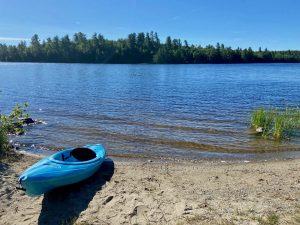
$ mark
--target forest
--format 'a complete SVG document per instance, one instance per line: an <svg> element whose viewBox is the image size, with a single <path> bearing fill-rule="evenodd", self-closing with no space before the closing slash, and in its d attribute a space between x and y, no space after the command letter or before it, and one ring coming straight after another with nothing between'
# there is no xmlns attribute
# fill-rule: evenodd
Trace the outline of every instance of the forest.
<svg viewBox="0 0 300 225"><path fill-rule="evenodd" d="M196 64L205 63L209 64L228 63L300 63L300 51L293 50L279 51L272 51L260 48L255 52L251 47L244 49L238 48L234 49L223 44L209 45L205 46L190 44L185 40L175 39L168 36L164 42L161 42L156 32L138 33L131 33L126 38L115 40L106 39L103 35L95 33L91 37L87 37L84 33L79 32L70 37L67 35L60 37L57 36L40 41L38 34L32 36L30 43L22 41L16 45L0 44L0 62L41 62L64 63L101 63L136 64L143 63L166 64Z"/></svg>

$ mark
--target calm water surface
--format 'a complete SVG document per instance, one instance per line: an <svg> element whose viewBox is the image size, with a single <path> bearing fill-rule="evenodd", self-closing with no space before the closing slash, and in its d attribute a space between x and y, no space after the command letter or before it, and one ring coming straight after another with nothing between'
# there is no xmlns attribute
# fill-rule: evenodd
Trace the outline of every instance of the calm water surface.
<svg viewBox="0 0 300 225"><path fill-rule="evenodd" d="M29 151L34 143L36 149L46 148L50 149L84 145L90 143L102 143L107 149L109 155L132 156L158 156L191 158L214 157L224 156L231 157L259 157L270 153L256 153L273 151L273 155L288 157L300 155L300 143L296 140L281 143L262 139L254 135L249 126L250 111L260 106L275 107L300 106L300 64L263 64L241 65L97 65L75 64L40 64L0 63L0 99L1 113L7 113L16 102L22 103L27 101L30 103L29 112L32 117L46 121L47 125L38 125L29 128L26 135L17 138Z"/></svg>

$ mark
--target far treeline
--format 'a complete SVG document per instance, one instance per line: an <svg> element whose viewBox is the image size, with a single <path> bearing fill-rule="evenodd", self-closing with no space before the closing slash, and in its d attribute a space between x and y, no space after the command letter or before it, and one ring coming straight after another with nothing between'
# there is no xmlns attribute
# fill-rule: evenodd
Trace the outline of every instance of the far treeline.
<svg viewBox="0 0 300 225"><path fill-rule="evenodd" d="M106 39L103 35L95 33L92 37L88 38L84 33L78 32L71 38L67 35L61 38L57 36L40 41L38 35L33 36L29 45L25 42L21 42L17 45L10 45L0 44L0 61L5 62L46 62L69 63L119 63L123 64L130 63L151 63L174 64L222 63L300 63L300 51L270 51L266 49L262 50L260 47L258 51L253 51L250 47L246 49L226 47L222 44L217 43L215 46L211 45L204 47L196 45L191 45L186 41L182 41L179 39L174 39L167 37L165 42L162 44L157 34L153 32L147 33L130 33L126 39L110 40Z"/></svg>

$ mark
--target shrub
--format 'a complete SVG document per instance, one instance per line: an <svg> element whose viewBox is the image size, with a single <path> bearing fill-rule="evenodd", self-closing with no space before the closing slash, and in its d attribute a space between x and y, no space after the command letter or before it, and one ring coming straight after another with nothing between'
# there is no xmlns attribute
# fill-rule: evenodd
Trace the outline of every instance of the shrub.
<svg viewBox="0 0 300 225"><path fill-rule="evenodd" d="M17 103L11 112L8 116L2 115L0 115L0 126L6 133L15 134L20 134L24 133L23 123L22 119L24 118L28 118L29 116L26 112L26 108L28 107L28 103L25 103L23 106Z"/></svg>
<svg viewBox="0 0 300 225"><path fill-rule="evenodd" d="M26 112L26 108L28 107L28 103L26 103L22 106L17 103L10 114L8 116L2 115L0 115L0 158L3 158L9 151L9 144L7 134L20 134L24 133L24 130L22 118L28 118L29 116Z"/></svg>
<svg viewBox="0 0 300 225"><path fill-rule="evenodd" d="M6 132L5 133L4 129L0 128L0 158L1 158L6 155L8 148L8 140Z"/></svg>

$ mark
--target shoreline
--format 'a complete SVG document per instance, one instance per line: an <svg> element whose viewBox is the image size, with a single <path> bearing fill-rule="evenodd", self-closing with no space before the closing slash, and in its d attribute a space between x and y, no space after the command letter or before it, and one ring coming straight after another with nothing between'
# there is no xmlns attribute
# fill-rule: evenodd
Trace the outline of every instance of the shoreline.
<svg viewBox="0 0 300 225"><path fill-rule="evenodd" d="M88 224L172 224L176 225L187 224L264 224L261 222L273 219L278 220L278 224L297 224L300 220L300 159L291 159L263 162L245 162L230 161L222 163L218 161L204 160L200 162L152 160L122 160L109 156L98 172L87 180L77 184L55 190L39 197L31 198L16 190L15 189L19 173L39 159L19 153L15 158L5 163L0 163L0 179L1 183L0 192L0 218L1 224L75 224L79 225Z"/></svg>
<svg viewBox="0 0 300 225"><path fill-rule="evenodd" d="M300 151L275 151L271 152L245 153L240 152L238 153L211 152L207 151L203 154L207 156L205 156L192 159L193 158L184 158L184 156L178 157L180 156L171 157L173 156L166 156L142 155L140 154L136 155L132 154L107 154L106 157L112 158L116 159L120 161L146 161L150 160L157 161L182 162L188 162L197 163L205 161L232 162L257 162L278 161L294 159L300 159ZM42 150L36 149L35 151L25 150L18 150L14 149L16 154L22 154L27 155L32 157L41 158L49 156L57 152L53 150Z"/></svg>

